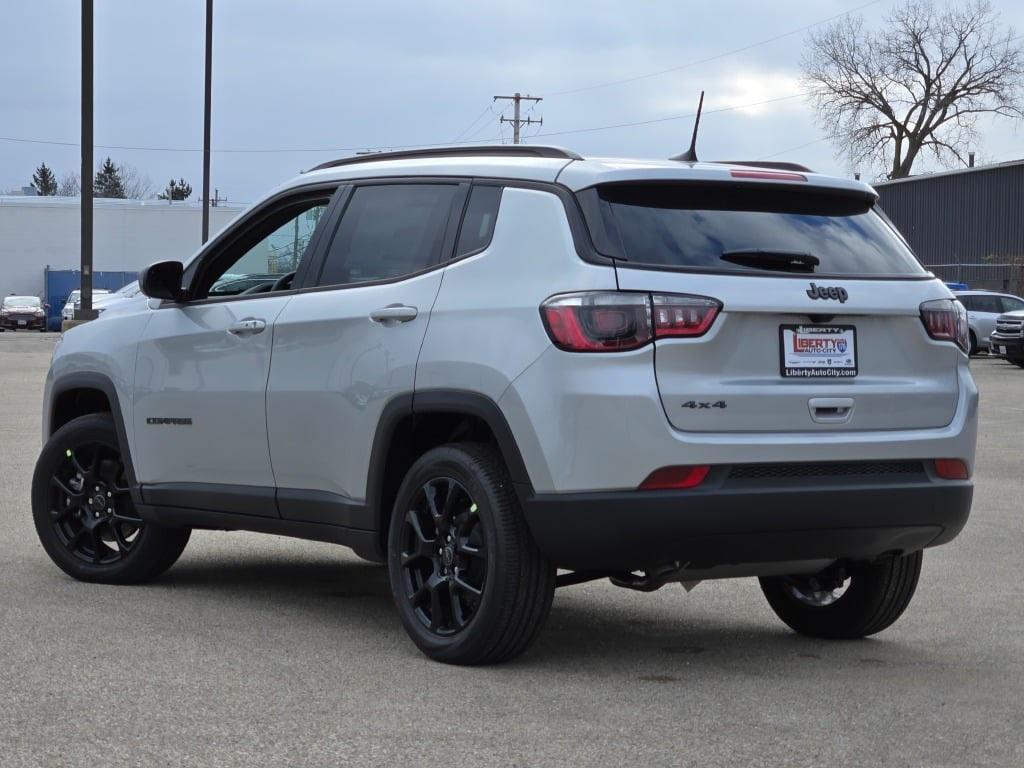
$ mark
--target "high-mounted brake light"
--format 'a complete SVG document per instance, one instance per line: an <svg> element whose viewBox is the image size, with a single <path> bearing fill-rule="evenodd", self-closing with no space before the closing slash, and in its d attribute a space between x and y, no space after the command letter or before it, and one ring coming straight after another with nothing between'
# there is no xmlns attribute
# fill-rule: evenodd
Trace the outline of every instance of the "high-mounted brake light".
<svg viewBox="0 0 1024 768"><path fill-rule="evenodd" d="M734 169L730 171L733 178L768 180L781 180L807 182L807 178L803 174L792 172L763 170L742 170Z"/></svg>
<svg viewBox="0 0 1024 768"><path fill-rule="evenodd" d="M683 295L609 292L585 292L553 296L539 307L545 327L554 344L562 350L576 352L610 352L636 349L658 338L702 336L711 327L722 306L720 302L706 297Z"/></svg>
<svg viewBox="0 0 1024 768"><path fill-rule="evenodd" d="M692 466L670 466L661 468L651 473L639 486L639 490L655 490L684 489L696 487L703 483L711 469L709 465L694 465Z"/></svg>
<svg viewBox="0 0 1024 768"><path fill-rule="evenodd" d="M960 302L954 299L940 299L925 302L920 305L920 312L922 321L929 336L933 339L940 341L949 341L955 343L965 352L969 351L970 345L968 320L966 310Z"/></svg>
<svg viewBox="0 0 1024 768"><path fill-rule="evenodd" d="M964 480L969 478L969 472L966 463L959 459L935 459L934 462L936 474L942 479L959 480Z"/></svg>

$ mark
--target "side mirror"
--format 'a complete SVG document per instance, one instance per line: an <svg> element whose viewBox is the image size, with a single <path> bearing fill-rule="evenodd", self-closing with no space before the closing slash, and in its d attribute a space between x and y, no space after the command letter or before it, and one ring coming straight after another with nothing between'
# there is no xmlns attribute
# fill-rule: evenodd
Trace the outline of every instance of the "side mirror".
<svg viewBox="0 0 1024 768"><path fill-rule="evenodd" d="M166 261L155 263L143 269L139 277L139 283L142 293L151 298L162 299L177 301L182 298L183 292L181 284L183 275L183 263L176 261Z"/></svg>

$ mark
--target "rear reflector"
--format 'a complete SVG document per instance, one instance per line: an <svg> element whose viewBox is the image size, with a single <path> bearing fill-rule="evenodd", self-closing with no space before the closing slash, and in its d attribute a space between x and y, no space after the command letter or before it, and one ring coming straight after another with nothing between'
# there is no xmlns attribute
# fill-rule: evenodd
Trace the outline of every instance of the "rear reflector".
<svg viewBox="0 0 1024 768"><path fill-rule="evenodd" d="M800 173L777 171L731 170L731 176L735 178L769 180L782 180L806 182L807 180L805 176Z"/></svg>
<svg viewBox="0 0 1024 768"><path fill-rule="evenodd" d="M960 480L964 480L969 478L969 472L966 463L959 459L937 459L934 461L936 473L941 479Z"/></svg>
<svg viewBox="0 0 1024 768"><path fill-rule="evenodd" d="M638 486L642 490L686 489L698 486L704 481L711 467L707 465L697 465L695 466L674 466L664 467L654 471Z"/></svg>

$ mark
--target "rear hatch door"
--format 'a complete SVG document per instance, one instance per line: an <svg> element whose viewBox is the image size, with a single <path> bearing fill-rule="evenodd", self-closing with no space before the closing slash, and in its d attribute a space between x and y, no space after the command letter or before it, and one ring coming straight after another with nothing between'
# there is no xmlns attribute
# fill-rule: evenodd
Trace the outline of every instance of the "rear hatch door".
<svg viewBox="0 0 1024 768"><path fill-rule="evenodd" d="M835 432L942 427L952 421L958 397L957 365L961 353L953 343L931 340L920 317L921 303L951 296L947 289L921 267L903 240L873 208L873 198L862 193L764 183L737 185L620 184L600 191L603 214L622 250L617 272L620 290L707 296L722 302L722 312L704 337L657 340L655 358L657 383L666 415L676 429L698 432Z"/></svg>

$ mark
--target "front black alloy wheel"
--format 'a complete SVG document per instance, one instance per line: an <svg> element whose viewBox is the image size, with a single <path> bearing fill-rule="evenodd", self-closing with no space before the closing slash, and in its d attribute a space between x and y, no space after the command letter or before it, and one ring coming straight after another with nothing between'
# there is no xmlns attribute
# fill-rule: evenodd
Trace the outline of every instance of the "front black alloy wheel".
<svg viewBox="0 0 1024 768"><path fill-rule="evenodd" d="M164 528L145 523L137 514L132 499L125 465L112 419L109 414L92 414L71 420L48 440L39 457L33 478L32 499L34 523L41 543L53 561L68 574L83 581L114 583L134 583L151 579L169 568L179 557L187 543L191 531L187 528Z"/></svg>
<svg viewBox="0 0 1024 768"><path fill-rule="evenodd" d="M71 555L87 563L109 565L125 558L138 540L143 521L134 516L123 464L119 452L102 442L83 442L72 448L65 448L65 460L58 465L51 475L49 516L55 535Z"/></svg>
<svg viewBox="0 0 1024 768"><path fill-rule="evenodd" d="M505 661L523 653L539 634L549 612L554 591L555 569L547 562L532 539L501 457L492 446L459 442L429 450L410 467L398 492L388 531L387 558L393 597L404 627L417 646L430 658L452 664L484 664Z"/></svg>
<svg viewBox="0 0 1024 768"><path fill-rule="evenodd" d="M484 591L487 569L487 545L478 514L479 507L464 486L452 477L440 477L428 480L417 491L401 525L400 540L401 575L404 593L416 618L429 630L441 636L454 634L467 626L477 611Z"/></svg>

